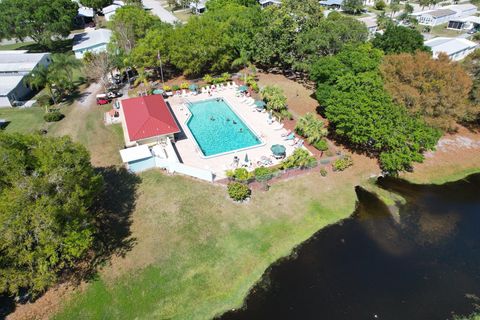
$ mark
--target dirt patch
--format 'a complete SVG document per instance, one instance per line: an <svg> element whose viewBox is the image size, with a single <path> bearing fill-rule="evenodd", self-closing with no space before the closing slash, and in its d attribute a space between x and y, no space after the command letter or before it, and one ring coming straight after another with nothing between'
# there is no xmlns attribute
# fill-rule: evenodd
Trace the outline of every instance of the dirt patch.
<svg viewBox="0 0 480 320"><path fill-rule="evenodd" d="M54 313L60 309L69 298L71 298L73 291L85 290L86 284L81 284L80 286L69 283L64 283L50 289L43 295L33 303L20 304L16 306L15 312L11 314L7 317L7 320L43 320L47 320Z"/></svg>
<svg viewBox="0 0 480 320"><path fill-rule="evenodd" d="M437 145L436 151L426 153L424 163L414 165L414 172L402 175L407 179L418 183L427 183L431 182L440 183L449 180L462 178L459 175L467 174L480 168L480 133L473 132L461 126L457 133L453 134L448 134L441 138Z"/></svg>
<svg viewBox="0 0 480 320"><path fill-rule="evenodd" d="M291 113L296 117L301 116L309 112L317 114L318 103L314 96L314 91L306 88L301 84L289 79L282 75L266 73L258 73L257 76L260 87L271 85L276 85L282 88L287 98L288 107Z"/></svg>

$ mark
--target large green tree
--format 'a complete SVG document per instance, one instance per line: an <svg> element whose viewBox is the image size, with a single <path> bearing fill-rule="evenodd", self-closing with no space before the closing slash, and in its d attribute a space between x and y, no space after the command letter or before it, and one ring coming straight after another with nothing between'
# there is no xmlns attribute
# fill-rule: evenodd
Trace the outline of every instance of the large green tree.
<svg viewBox="0 0 480 320"><path fill-rule="evenodd" d="M0 38L5 38L10 39L15 38L21 40L30 37L39 44L47 48L51 47L54 40L68 36L72 28L74 19L77 14L78 6L74 1L68 0L52 0L48 1L40 0L2 0L0 3Z"/></svg>
<svg viewBox="0 0 480 320"><path fill-rule="evenodd" d="M382 51L373 47L369 43L358 46L347 46L335 56L323 57L313 66L311 74L312 79L317 82L317 98L324 109L332 130L340 139L355 148L372 155L377 156L384 171L393 173L404 170L410 170L413 162L421 162L423 158L422 152L434 147L441 133L426 125L424 121L416 116L409 115L405 107L394 104L390 95L386 92L379 68L382 58Z"/></svg>
<svg viewBox="0 0 480 320"><path fill-rule="evenodd" d="M345 12L353 14L358 14L362 10L364 6L363 4L363 0L344 0L342 4L342 8Z"/></svg>
<svg viewBox="0 0 480 320"><path fill-rule="evenodd" d="M321 19L317 26L313 27L297 36L296 43L296 57L294 65L301 70L308 71L314 60L321 56L325 56L338 53L346 44L359 44L365 42L368 37L368 32L366 26L361 22L353 18L331 14L327 19Z"/></svg>
<svg viewBox="0 0 480 320"><path fill-rule="evenodd" d="M113 0L80 0L80 2L83 6L99 10L113 3Z"/></svg>
<svg viewBox="0 0 480 320"><path fill-rule="evenodd" d="M137 5L129 5L120 8L117 10L109 23L109 26L113 33L111 41L111 47L114 49L118 49L125 54L129 54L136 45L137 41L145 37L148 31L158 27L162 23L159 18Z"/></svg>
<svg viewBox="0 0 480 320"><path fill-rule="evenodd" d="M82 146L73 142L68 138L47 138L34 135L0 134L0 210L0 292L15 294L21 289L27 289L34 295L39 293L55 282L61 272L75 265L77 261L83 257L92 245L94 232L94 215L91 211L91 207L103 184L102 178L94 172L87 150Z"/></svg>
<svg viewBox="0 0 480 320"><path fill-rule="evenodd" d="M428 47L424 46L424 41L423 37L420 32L414 29L409 28L401 26L397 26L393 24L389 24L383 34L379 34L374 38L372 42L375 47L383 50L386 54L397 53L403 53L401 52L413 53L418 50L425 51L431 51Z"/></svg>

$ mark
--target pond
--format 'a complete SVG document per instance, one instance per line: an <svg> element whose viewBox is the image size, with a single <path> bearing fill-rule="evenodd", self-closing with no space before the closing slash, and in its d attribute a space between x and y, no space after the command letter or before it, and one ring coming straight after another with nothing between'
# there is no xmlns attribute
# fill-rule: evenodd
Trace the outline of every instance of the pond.
<svg viewBox="0 0 480 320"><path fill-rule="evenodd" d="M379 179L378 184L384 189L395 192L406 199L406 204L399 206L400 219L394 220L388 207L375 196L361 188L357 188L358 206L352 217L318 232L310 239L295 250L291 257L279 261L266 271L262 280L251 291L243 309L226 313L220 319L326 319L330 320L373 319L413 320L418 319L451 319L455 315L467 315L474 311L480 296L480 174L456 182L443 185L416 185L400 180L389 178Z"/></svg>

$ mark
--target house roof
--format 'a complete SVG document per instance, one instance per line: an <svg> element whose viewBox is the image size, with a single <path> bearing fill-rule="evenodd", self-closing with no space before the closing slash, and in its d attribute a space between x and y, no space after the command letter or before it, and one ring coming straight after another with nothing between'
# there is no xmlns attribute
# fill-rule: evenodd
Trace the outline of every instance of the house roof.
<svg viewBox="0 0 480 320"><path fill-rule="evenodd" d="M6 96L22 81L23 81L24 76L0 76L0 96Z"/></svg>
<svg viewBox="0 0 480 320"><path fill-rule="evenodd" d="M431 11L426 13L424 13L433 16L431 17L439 18L452 15L454 15L458 12L448 9L439 9L437 10Z"/></svg>
<svg viewBox="0 0 480 320"><path fill-rule="evenodd" d="M343 0L326 0L324 1L323 1L318 2L322 5L330 6L335 5L341 6L343 4Z"/></svg>
<svg viewBox="0 0 480 320"><path fill-rule="evenodd" d="M98 29L96 30L88 31L83 33L77 34L73 37L74 44L72 50L76 51L96 46L101 44L105 44L109 43L112 34L111 30L105 29Z"/></svg>
<svg viewBox="0 0 480 320"><path fill-rule="evenodd" d="M123 111L129 139L131 141L136 141L153 137L181 132L173 116L161 95L150 95L140 97L122 100L121 103Z"/></svg>
<svg viewBox="0 0 480 320"><path fill-rule="evenodd" d="M91 8L80 6L78 9L78 16L80 16L92 18L94 17L94 10Z"/></svg>
<svg viewBox="0 0 480 320"><path fill-rule="evenodd" d="M125 163L148 158L152 157L152 154L149 149L147 145L141 145L139 146L133 147L120 150L120 154L123 162Z"/></svg>
<svg viewBox="0 0 480 320"><path fill-rule="evenodd" d="M108 6L103 8L102 11L103 15L114 12L119 8L125 5L123 1L113 1L113 3L112 4Z"/></svg>
<svg viewBox="0 0 480 320"><path fill-rule="evenodd" d="M8 50L6 51L0 51L0 72L4 73L11 72L29 73L41 60L45 56L50 53L28 53L24 50L15 51L17 50Z"/></svg>
<svg viewBox="0 0 480 320"><path fill-rule="evenodd" d="M462 38L456 38L439 37L428 40L423 43L427 46L431 48L433 53L438 53L443 52L450 56L458 52L471 48L475 48L477 45L476 43L466 39Z"/></svg>

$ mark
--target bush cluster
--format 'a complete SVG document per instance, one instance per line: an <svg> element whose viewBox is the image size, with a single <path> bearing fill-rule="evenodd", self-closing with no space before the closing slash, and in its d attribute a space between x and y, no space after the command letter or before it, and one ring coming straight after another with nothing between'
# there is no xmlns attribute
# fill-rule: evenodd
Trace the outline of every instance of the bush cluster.
<svg viewBox="0 0 480 320"><path fill-rule="evenodd" d="M251 195L251 191L248 186L242 183L238 182L232 182L228 184L227 189L228 193L230 197L231 198L236 201L242 201L246 199Z"/></svg>
<svg viewBox="0 0 480 320"><path fill-rule="evenodd" d="M343 157L343 158L335 160L332 164L333 170L336 171L343 171L349 167L353 165L353 161L351 157L352 156L347 155Z"/></svg>
<svg viewBox="0 0 480 320"><path fill-rule="evenodd" d="M297 149L293 152L294 153L282 161L282 168L284 169L297 168L303 168L314 167L317 163L316 159L312 156L310 154L307 150L303 149Z"/></svg>
<svg viewBox="0 0 480 320"><path fill-rule="evenodd" d="M227 170L226 175L228 176L227 177L240 181L246 181L251 178L253 177L253 173L249 172L248 171L247 169L243 168L238 168L234 170Z"/></svg>
<svg viewBox="0 0 480 320"><path fill-rule="evenodd" d="M61 112L57 111L52 111L54 112L49 112L44 115L44 120L47 122L56 122L61 120L65 117L64 116Z"/></svg>
<svg viewBox="0 0 480 320"><path fill-rule="evenodd" d="M314 143L313 145L317 150L322 151L327 151L328 149L328 144L326 140L322 139Z"/></svg>

